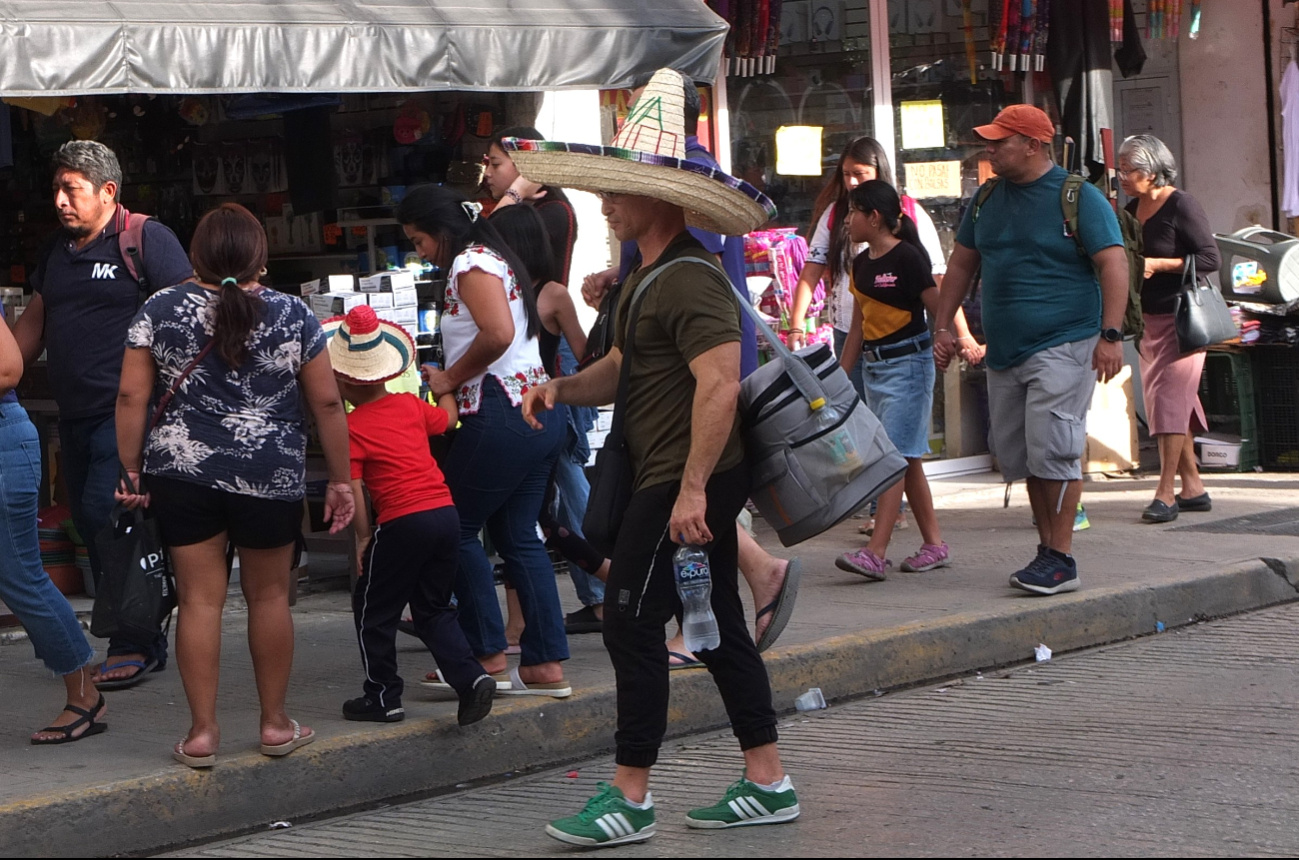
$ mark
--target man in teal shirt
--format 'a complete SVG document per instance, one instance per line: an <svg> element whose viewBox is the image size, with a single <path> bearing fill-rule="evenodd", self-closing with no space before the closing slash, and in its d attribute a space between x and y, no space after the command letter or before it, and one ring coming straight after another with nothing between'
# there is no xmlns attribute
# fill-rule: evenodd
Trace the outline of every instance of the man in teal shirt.
<svg viewBox="0 0 1299 860"><path fill-rule="evenodd" d="M1036 558L1009 578L1012 586L1037 594L1055 594L1078 589L1079 578L1071 550L1073 521L1082 490L1081 458L1085 447L1085 418L1097 378L1104 383L1118 374L1123 363L1121 326L1127 302L1128 264L1117 219L1101 191L1085 183L1081 190L1077 241L1067 230L1060 196L1068 173L1053 163L1050 147L1055 128L1044 112L1026 104L1005 108L991 124L974 129L986 142L991 165L999 178L983 205L971 205L961 225L942 289L934 343L935 360L943 371L957 351L957 341L948 329L982 264L982 309L986 340L991 427L989 442L1006 482L1026 479L1040 540Z"/></svg>

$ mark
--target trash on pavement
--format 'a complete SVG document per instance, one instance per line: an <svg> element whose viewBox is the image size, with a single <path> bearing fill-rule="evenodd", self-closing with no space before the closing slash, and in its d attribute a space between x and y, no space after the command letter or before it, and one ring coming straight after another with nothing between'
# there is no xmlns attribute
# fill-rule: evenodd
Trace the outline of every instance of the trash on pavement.
<svg viewBox="0 0 1299 860"><path fill-rule="evenodd" d="M1052 656L1052 650L1044 644L1039 644L1035 649L1036 662L1045 662L1050 660Z"/></svg>
<svg viewBox="0 0 1299 860"><path fill-rule="evenodd" d="M268 829L276 830L281 829L288 829L292 827L291 823L287 821L277 821L270 824Z"/></svg>
<svg viewBox="0 0 1299 860"><path fill-rule="evenodd" d="M1155 627L1157 633L1161 633L1165 632L1166 628L1165 624L1161 621L1157 621Z"/></svg>
<svg viewBox="0 0 1299 860"><path fill-rule="evenodd" d="M795 706L798 711L807 711L825 709L827 705L821 690L818 686L810 689L805 693L796 698L795 702Z"/></svg>
<svg viewBox="0 0 1299 860"><path fill-rule="evenodd" d="M573 770L566 773L566 778L573 779L577 779L579 776L579 771Z"/></svg>

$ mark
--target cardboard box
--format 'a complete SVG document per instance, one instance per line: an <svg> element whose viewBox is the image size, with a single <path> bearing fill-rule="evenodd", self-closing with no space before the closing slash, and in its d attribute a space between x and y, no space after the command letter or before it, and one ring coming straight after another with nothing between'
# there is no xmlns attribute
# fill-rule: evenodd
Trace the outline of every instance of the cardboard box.
<svg viewBox="0 0 1299 860"><path fill-rule="evenodd" d="M303 297L320 294L331 293L349 293L355 291L355 283L354 276L349 274L331 275L326 278L321 278L301 283L301 293Z"/></svg>
<svg viewBox="0 0 1299 860"><path fill-rule="evenodd" d="M377 310L382 309L390 309L394 307L393 293L363 293L367 298L369 305Z"/></svg>
<svg viewBox="0 0 1299 860"><path fill-rule="evenodd" d="M390 308L376 311L377 316L382 320L409 328L413 331L417 329L418 317L416 308Z"/></svg>
<svg viewBox="0 0 1299 860"><path fill-rule="evenodd" d="M312 310L316 317L322 321L335 316L344 315L354 308L367 302L364 294L355 292L346 293L330 293L313 295L309 297Z"/></svg>
<svg viewBox="0 0 1299 860"><path fill-rule="evenodd" d="M413 273L407 270L394 270L379 273L365 277L359 278L359 289L363 292L371 293L378 292L393 292L404 289L415 290L415 278Z"/></svg>
<svg viewBox="0 0 1299 860"><path fill-rule="evenodd" d="M412 287L400 287L392 290L391 294L393 298L392 303L394 307L416 307L418 304L418 296L416 288Z"/></svg>
<svg viewBox="0 0 1299 860"><path fill-rule="evenodd" d="M1194 446L1200 468L1210 469L1239 470L1240 459L1243 440L1239 437L1222 434L1209 434L1194 437Z"/></svg>

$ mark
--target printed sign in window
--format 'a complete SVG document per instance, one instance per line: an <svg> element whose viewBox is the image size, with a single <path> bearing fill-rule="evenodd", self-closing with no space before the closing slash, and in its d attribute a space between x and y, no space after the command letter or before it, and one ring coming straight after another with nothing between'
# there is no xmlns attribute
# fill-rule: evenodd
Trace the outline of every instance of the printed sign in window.
<svg viewBox="0 0 1299 860"><path fill-rule="evenodd" d="M901 102L901 120L902 148L907 150L918 149L945 148L946 139L943 115L943 106L941 100L923 100Z"/></svg>
<svg viewBox="0 0 1299 860"><path fill-rule="evenodd" d="M946 161L913 163L905 163L905 186L907 194L915 198L960 198L962 189L961 178L961 162L957 160Z"/></svg>

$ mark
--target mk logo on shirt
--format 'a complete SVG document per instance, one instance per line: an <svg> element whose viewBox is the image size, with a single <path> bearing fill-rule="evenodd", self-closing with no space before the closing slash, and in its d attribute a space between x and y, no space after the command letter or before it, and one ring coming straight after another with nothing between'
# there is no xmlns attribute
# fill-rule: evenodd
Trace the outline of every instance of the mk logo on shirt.
<svg viewBox="0 0 1299 860"><path fill-rule="evenodd" d="M92 279L116 279L119 266L105 263L95 263L92 274Z"/></svg>
<svg viewBox="0 0 1299 860"><path fill-rule="evenodd" d="M875 276L874 287L878 289L886 289L896 287L898 278L895 274L889 273L880 273Z"/></svg>

